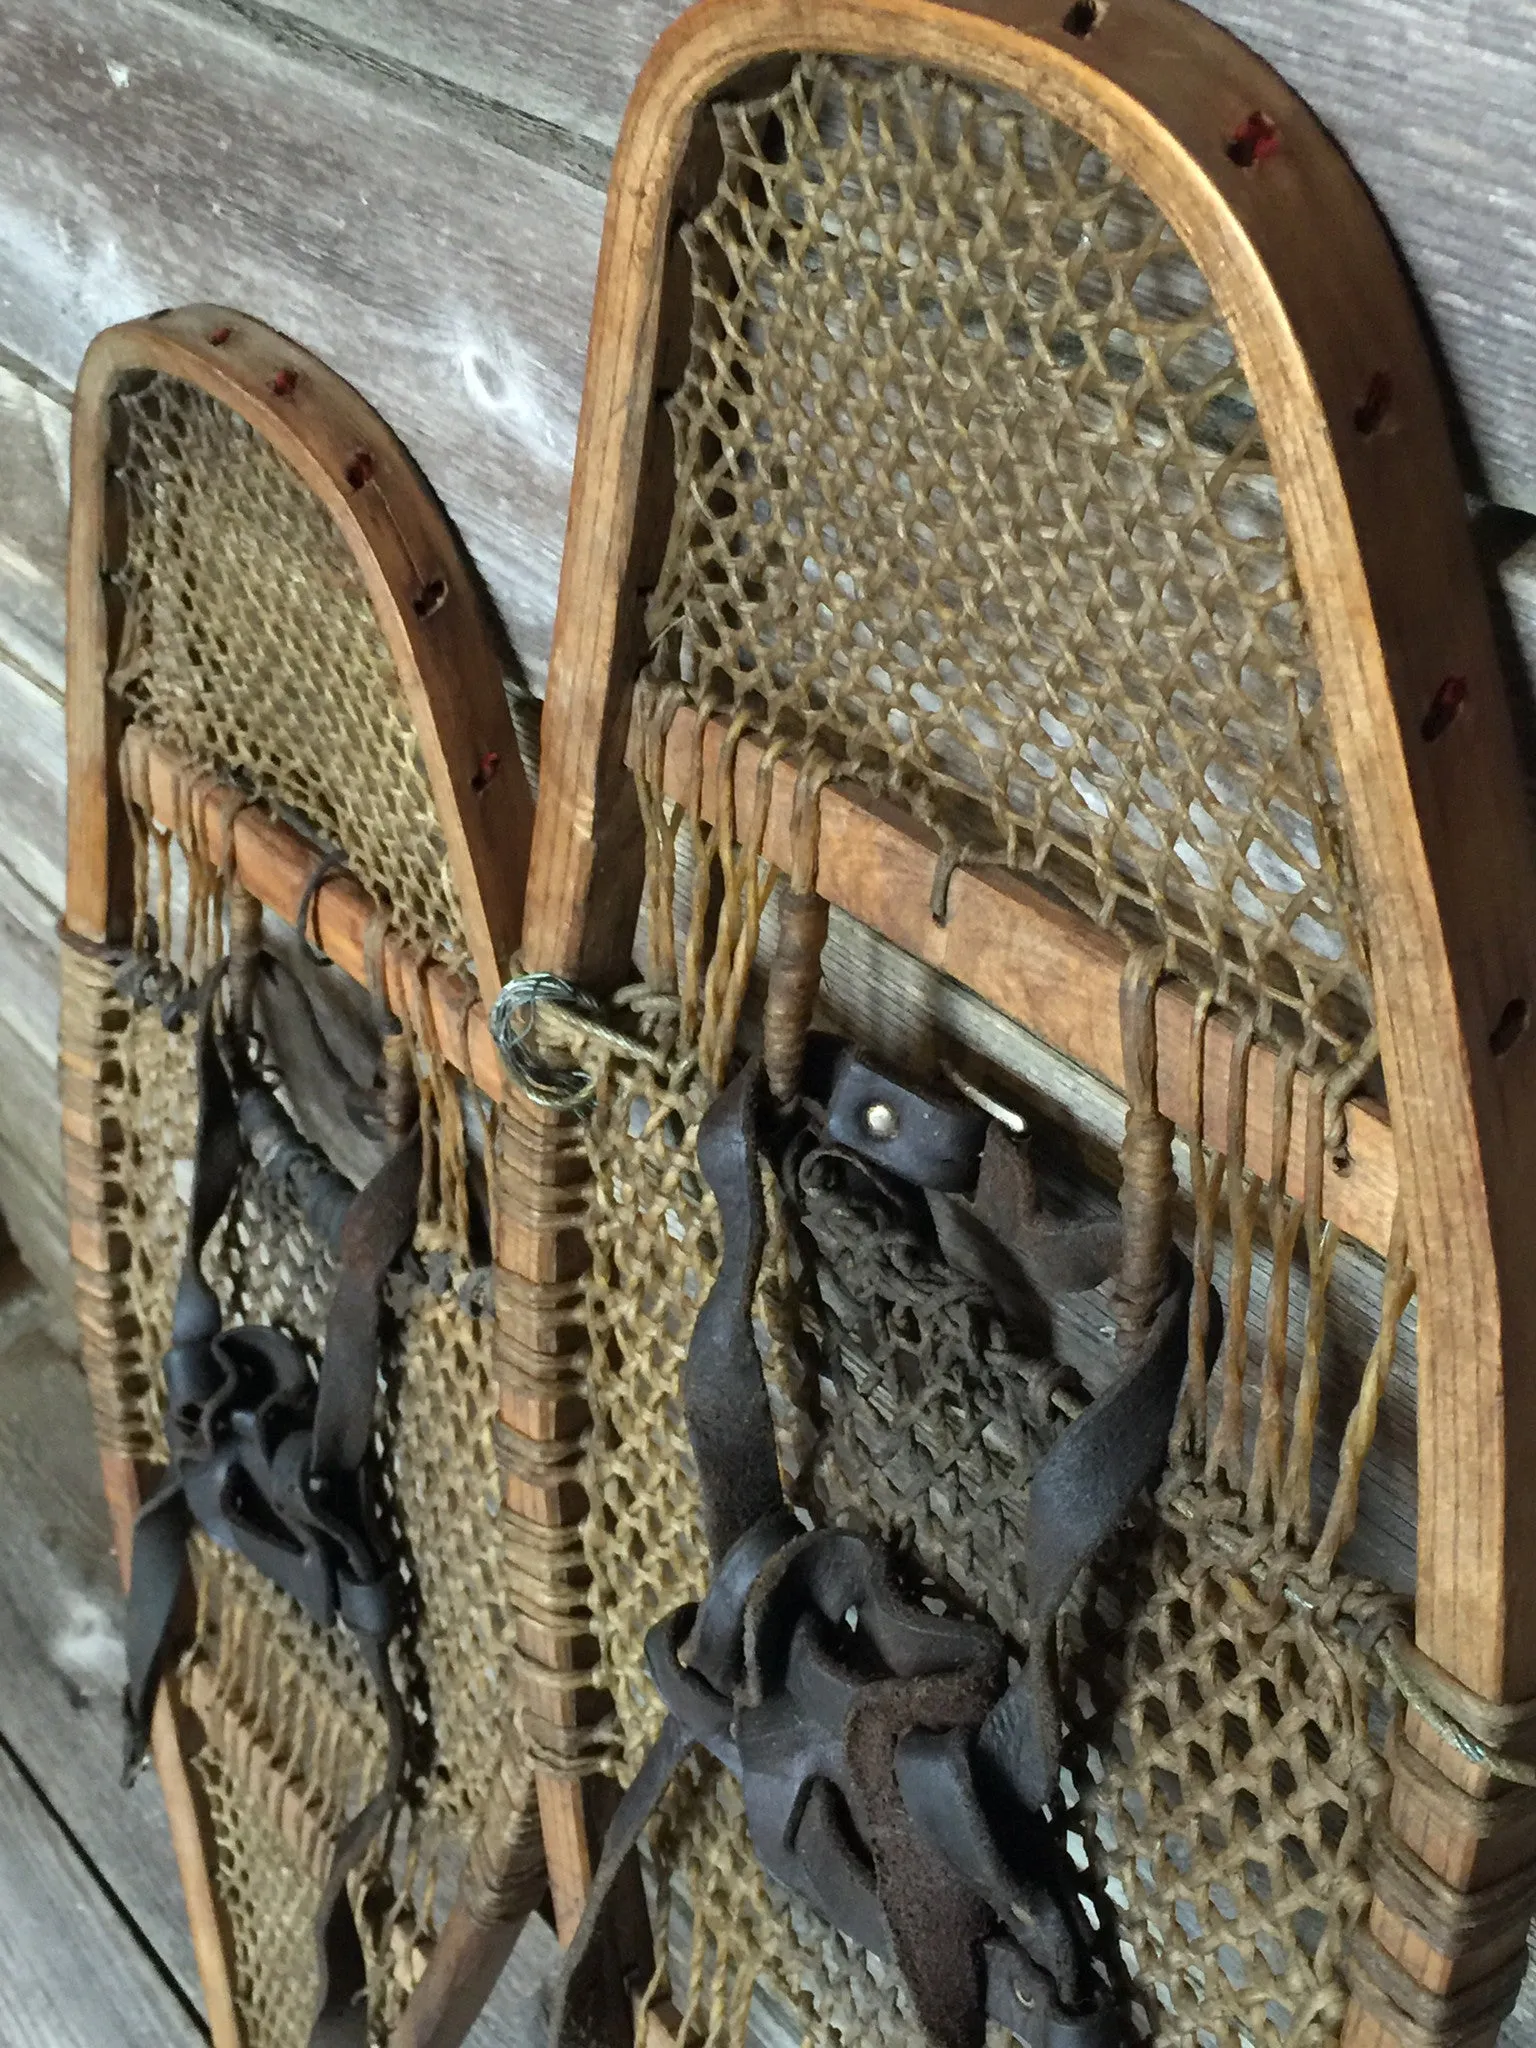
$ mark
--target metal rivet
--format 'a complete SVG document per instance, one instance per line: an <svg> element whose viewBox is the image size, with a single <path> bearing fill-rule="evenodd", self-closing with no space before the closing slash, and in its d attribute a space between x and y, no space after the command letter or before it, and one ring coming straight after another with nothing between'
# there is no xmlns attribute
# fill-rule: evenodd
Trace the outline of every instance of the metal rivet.
<svg viewBox="0 0 1536 2048"><path fill-rule="evenodd" d="M898 1126L897 1114L891 1105L882 1101L875 1101L867 1104L862 1113L862 1119L866 1133L877 1140L889 1140L895 1136Z"/></svg>

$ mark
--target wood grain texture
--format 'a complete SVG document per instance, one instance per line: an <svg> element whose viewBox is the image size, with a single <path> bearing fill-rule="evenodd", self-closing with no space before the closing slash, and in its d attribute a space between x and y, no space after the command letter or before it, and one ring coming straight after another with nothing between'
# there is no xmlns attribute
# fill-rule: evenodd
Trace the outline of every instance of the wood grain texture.
<svg viewBox="0 0 1536 2048"><path fill-rule="evenodd" d="M475 95L488 97L551 126L587 137L606 153L613 147L629 94L658 35L682 9L680 0L561 0L557 7L507 6L504 0L440 0L427 14L412 0L271 0L261 13L302 23L348 49L354 61L391 61L445 79Z"/></svg>
<svg viewBox="0 0 1536 2048"><path fill-rule="evenodd" d="M9 1757L0 1751L0 2026L0 2037L17 2042L47 2042L50 2048L98 2048L106 2040L130 2048L193 2048L204 2039L199 2027L170 1991L57 1830L47 1810Z"/></svg>
<svg viewBox="0 0 1536 2048"><path fill-rule="evenodd" d="M58 1020L58 944L54 927L62 904L64 854L63 711L52 692L0 656L0 1205L28 1267L62 1308L70 1293L55 1064Z"/></svg>
<svg viewBox="0 0 1536 2048"><path fill-rule="evenodd" d="M56 696L0 653L0 859L17 881L57 913L64 901L65 847L65 724L62 704ZM0 634L10 617L0 613Z"/></svg>
<svg viewBox="0 0 1536 2048"><path fill-rule="evenodd" d="M215 297L246 308L302 340L377 406L437 486L489 585L526 664L541 667L554 594L601 207L597 193L408 104L382 110L366 82L335 77L243 30L149 0L11 0L0 50L0 158L19 167L0 187L0 342L69 386L89 338L104 326L181 302Z"/></svg>
<svg viewBox="0 0 1536 2048"><path fill-rule="evenodd" d="M1536 439L1531 435L1531 391L1536 375L1536 157L1530 147L1531 108L1536 104L1536 9L1531 0L1382 0L1342 9L1327 0L1196 0L1196 4L1272 63L1340 141L1380 206L1430 316L1488 495L1499 502L1536 511Z"/></svg>
<svg viewBox="0 0 1536 2048"><path fill-rule="evenodd" d="M46 1290L60 1323L70 1324L73 1314L68 1222L59 1183L62 1174L39 1173L27 1155L52 1139L56 1144L58 1125L58 1099L50 1076L14 1045L9 1031L0 1026L0 1061L15 1065L17 1077L0 1119L0 1211L30 1272Z"/></svg>
<svg viewBox="0 0 1536 2048"><path fill-rule="evenodd" d="M0 955L6 970L0 977L0 1022L41 1061L51 1065L56 1053L59 1006L56 907L31 889L7 864L0 860Z"/></svg>
<svg viewBox="0 0 1536 2048"><path fill-rule="evenodd" d="M1465 414L1484 483L1495 500L1536 510L1536 444L1530 432L1530 392L1536 371L1536 242L1528 230L1536 200L1536 164L1528 145L1530 107L1536 103L1536 4L1531 0L1382 0L1342 9L1330 0L1198 0L1203 13L1241 37L1282 74L1344 146L1379 203L1426 303ZM616 140L626 99L651 43L682 10L679 0L564 0L557 9L506 8L502 0L448 0L426 15L409 0L276 0L275 11L384 60L396 60L608 145Z"/></svg>
<svg viewBox="0 0 1536 2048"><path fill-rule="evenodd" d="M542 2048L548 2037L552 1987L561 1965L561 1950L552 1929L537 1913L526 1921L516 1946L476 2024L466 2037L466 2048Z"/></svg>
<svg viewBox="0 0 1536 2048"><path fill-rule="evenodd" d="M0 1730L52 1807L192 2004L198 2003L197 1977L158 1785L147 1773L127 1795L121 1789L121 1688L126 1672L122 1644L123 1606L93 1446L88 1398L77 1364L48 1337L38 1295L0 1308Z"/></svg>
<svg viewBox="0 0 1536 2048"><path fill-rule="evenodd" d="M27 1265L62 1310L71 1298L60 1142L59 1103L55 1069L59 1003L55 906L43 901L0 859L0 1209Z"/></svg>
<svg viewBox="0 0 1536 2048"><path fill-rule="evenodd" d="M0 359L0 647L14 668L24 671L40 687L62 696L64 681L62 600L66 552L69 410L56 386L31 380Z"/></svg>

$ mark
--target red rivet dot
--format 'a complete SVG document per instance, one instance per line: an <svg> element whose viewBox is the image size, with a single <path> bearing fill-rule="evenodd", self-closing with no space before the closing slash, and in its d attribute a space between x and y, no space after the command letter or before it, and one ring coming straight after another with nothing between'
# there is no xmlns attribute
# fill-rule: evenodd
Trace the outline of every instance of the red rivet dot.
<svg viewBox="0 0 1536 2048"><path fill-rule="evenodd" d="M1422 722L1421 733L1426 742L1433 742L1443 735L1456 719L1468 695L1469 683L1464 675L1449 675L1440 685Z"/></svg>
<svg viewBox="0 0 1536 2048"><path fill-rule="evenodd" d="M1280 131L1273 119L1257 109L1230 138L1227 147L1228 157L1241 168L1248 168L1275 154L1280 146Z"/></svg>

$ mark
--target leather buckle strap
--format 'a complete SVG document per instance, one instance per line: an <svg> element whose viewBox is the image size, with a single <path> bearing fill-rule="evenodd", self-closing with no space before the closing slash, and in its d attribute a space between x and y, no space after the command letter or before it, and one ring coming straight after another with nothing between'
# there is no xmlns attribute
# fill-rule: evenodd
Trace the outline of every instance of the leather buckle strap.
<svg viewBox="0 0 1536 2048"><path fill-rule="evenodd" d="M397 1148L360 1193L305 1146L275 1099L251 1082L239 1089L220 1049L214 1018L225 962L203 983L198 1046L199 1112L187 1243L165 1362L169 1471L136 1520L127 1618L126 1779L142 1763L153 1705L186 1572L188 1540L194 1527L251 1562L324 1630L343 1619L354 1635L381 1698L389 1738L383 1783L338 1836L316 1926L321 1988L310 2048L364 2048L367 2026L365 1957L345 1883L394 1806L405 1761L406 1717L390 1667L389 1644L399 1620L393 1576L379 1540L366 1467L378 1379L383 1283L413 1234L421 1163L419 1130ZM200 1265L208 1239L227 1209L247 1158L295 1189L308 1221L337 1250L338 1268L318 1382L291 1336L260 1324L223 1327L220 1304Z"/></svg>
<svg viewBox="0 0 1536 2048"><path fill-rule="evenodd" d="M753 1844L766 1871L865 1948L898 1963L930 2039L947 2046L978 2039L984 2013L1003 2011L1017 2031L1032 2010L1040 2023L1021 2037L1106 2043L1114 2039L1114 2015L1079 1961L1082 1931L1072 1924L1067 1862L1036 1819L1028 1843L1033 1875L1023 1875L995 1839L970 1774L974 1737L1005 1684L1002 1640L988 1626L931 1612L896 1589L884 1549L843 1529L805 1531L791 1520L792 1534L767 1556L736 1606L742 1665L734 1697L717 1692L685 1658L694 1610L684 1609L651 1631L646 1659L671 1716L692 1742L708 1748L739 1779ZM1024 1936L1025 1954L994 1932L999 1918ZM732 1558L711 1590L742 1581L739 1560ZM739 1549L762 1553L765 1530L749 1532ZM1052 1883L1037 1874L1049 1861Z"/></svg>
<svg viewBox="0 0 1536 2048"><path fill-rule="evenodd" d="M646 1663L669 1710L662 1736L616 1815L588 1909L571 1949L551 2039L565 2048L607 2038L593 2026L599 1931L620 1870L688 1750L703 1746L740 1780L751 1837L765 1870L860 1945L898 1964L930 2041L949 2048L980 2042L986 2018L998 2019L1032 2048L1113 2048L1119 2025L1108 1993L1077 1962L1081 1937L1062 1901L1070 1882L1060 1850L1055 1887L1020 1872L995 1839L969 1775L973 1738L1005 1680L1003 1644L990 1627L930 1612L894 1587L885 1551L860 1535L837 1529L808 1532L783 1510L743 1536L700 1607L684 1606L650 1630ZM720 1691L700 1670L699 1642L710 1644L715 1666L740 1670L733 1692ZM944 1820L907 1794L909 1779L929 1793L942 1782ZM925 1772L917 1744L943 1744L940 1768ZM1074 1984L1074 2005L1062 2003L1061 1977ZM1024 1943L1000 1931L1000 1909ZM1037 1821L1036 1861L1047 1836Z"/></svg>
<svg viewBox="0 0 1536 2048"><path fill-rule="evenodd" d="M1114 1386L1063 1432L1034 1475L1029 1515L1031 1655L1009 1685L1002 1639L988 1625L934 1613L897 1591L882 1547L843 1529L806 1530L785 1504L752 1307L767 1234L758 1141L780 1152L792 1190L808 1160L853 1155L906 1207L930 1205L933 1229L955 1265L1006 1294L1047 1272L1085 1282L1111 1264L1105 1231L1010 1229L1029 1206L989 1147L986 1118L893 1083L859 1055L821 1042L807 1053L806 1075L820 1078L825 1107L776 1118L753 1060L721 1093L699 1126L697 1156L718 1208L722 1261L696 1320L681 1385L716 1575L700 1607L679 1609L647 1636L647 1662L669 1712L663 1735L620 1808L556 2006L555 2048L598 2041L595 1945L610 1895L678 1759L702 1746L739 1780L754 1845L766 1871L863 1946L896 1962L935 2048L978 2048L990 2016L1036 2048L1110 2048L1120 2034L1111 1996L1094 1970L1069 1858L1040 1811L1053 1800L1061 1736L1054 1649L1057 1613L1075 1578L1163 1465L1187 1349L1189 1276L1183 1268Z"/></svg>

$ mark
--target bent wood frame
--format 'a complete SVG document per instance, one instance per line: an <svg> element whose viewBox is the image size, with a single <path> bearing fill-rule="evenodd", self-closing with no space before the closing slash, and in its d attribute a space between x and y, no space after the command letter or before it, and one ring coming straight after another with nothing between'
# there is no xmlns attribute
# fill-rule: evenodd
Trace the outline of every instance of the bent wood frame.
<svg viewBox="0 0 1536 2048"><path fill-rule="evenodd" d="M687 344L669 231L699 175L694 123L712 95L784 52L824 52L929 64L1024 96L1109 154L1161 210L1205 276L1236 347L1260 415L1307 604L1362 879L1390 1108L1390 1131L1357 1105L1352 1145L1377 1188L1364 1216L1336 1186L1333 1212L1378 1246L1393 1192L1401 1191L1419 1294L1418 1646L1465 1687L1494 1703L1536 1695L1536 1491L1520 1479L1536 1445L1536 1266L1527 1247L1527 1193L1536 1169L1536 1034L1523 1028L1536 994L1536 882L1509 715L1441 401L1409 291L1367 193L1315 117L1261 60L1177 0L1118 0L1068 12L1060 0L702 0L663 36L630 103L610 189L549 686L525 948L527 965L610 988L624 972L638 898L637 821L624 763L630 694L645 653L643 601L656 576L673 480L661 395L678 379ZM1392 1797L1393 1828L1454 1891L1475 1891L1536 1851L1525 1794L1510 1800L1411 1713L1408 1740L1480 1802L1456 1816L1420 1805L1401 1771ZM988 996L1071 1051L1025 968L1048 909L1024 910L1029 890L960 874L954 886L1007 989ZM845 792L824 794L821 890L883 929L890 901ZM1442 1954L1377 1899L1371 1921L1380 1942L1427 1993L1452 1993L1490 1964ZM556 1894L579 1894L583 1862L563 1827L547 1839ZM1274 122L1278 148L1245 165L1229 145L1256 112ZM1072 991L1095 986L1094 936L1064 935ZM1394 2038L1356 2006L1346 2036L1356 2044ZM910 867L926 850L912 827L885 819L886 849L907 838ZM1188 1075L1161 1072L1171 1107L1188 1100ZM1115 1079L1095 1041L1079 1055ZM897 940L932 959L911 930Z"/></svg>
<svg viewBox="0 0 1536 2048"><path fill-rule="evenodd" d="M82 364L73 416L67 660L68 838L65 932L92 944L126 943L133 914L131 846L117 763L125 722L107 687L116 629L103 572L116 518L110 490L111 395L123 376L158 371L197 386L239 414L290 466L330 514L360 572L399 677L444 835L480 992L436 965L427 974L449 1059L467 1044L466 1019L499 989L520 936L533 813L483 603L456 539L404 448L358 393L306 351L258 321L217 306L192 306L108 329L93 341ZM228 1937L212 1882L209 1823L186 1759L199 1736L197 1718L167 1677L153 1712L152 1750L167 1806L215 2048L241 2048ZM235 875L268 910L295 922L315 853L290 827L251 807L238 812L231 834L227 784L200 783L214 860L233 854ZM475 2016L458 2010L462 1989L481 1983L487 1948L504 1957L503 1929L468 1930L457 1906L397 2031L400 2048L451 2048ZM90 1208L88 1179L101 1139L88 1113L71 1105L73 1057L61 1051L72 1255L84 1286L115 1271L121 1254ZM363 937L373 902L350 876L334 875L313 894L314 933L345 969L366 986ZM160 1470L104 1449L102 1473L124 1585L129 1575L134 1519ZM176 819L175 761L149 743L150 786L160 824ZM487 1039L478 1059L455 1062L483 1084L494 1064ZM386 943L385 986L404 989L404 966ZM489 756L498 757L493 781L480 771Z"/></svg>

